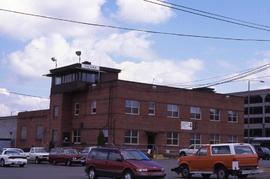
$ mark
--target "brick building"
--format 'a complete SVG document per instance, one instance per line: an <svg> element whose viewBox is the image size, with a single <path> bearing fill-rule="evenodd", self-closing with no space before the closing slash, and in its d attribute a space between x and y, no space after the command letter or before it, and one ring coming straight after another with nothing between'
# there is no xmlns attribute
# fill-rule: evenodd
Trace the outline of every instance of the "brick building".
<svg viewBox="0 0 270 179"><path fill-rule="evenodd" d="M161 152L172 150L176 150L192 143L211 143L234 142L242 142L244 133L243 110L244 101L242 97L231 96L215 93L208 89L197 89L191 90L119 80L117 75L121 71L117 69L93 66L88 62L84 62L50 70L50 74L46 75L52 78L51 89L51 98L49 110L19 113L18 118L18 130L17 134L18 142L18 146L25 148L33 145L48 146L50 142L57 146L68 145L77 146L96 145L99 132L102 131L108 143L116 145L146 148L153 145Z"/></svg>

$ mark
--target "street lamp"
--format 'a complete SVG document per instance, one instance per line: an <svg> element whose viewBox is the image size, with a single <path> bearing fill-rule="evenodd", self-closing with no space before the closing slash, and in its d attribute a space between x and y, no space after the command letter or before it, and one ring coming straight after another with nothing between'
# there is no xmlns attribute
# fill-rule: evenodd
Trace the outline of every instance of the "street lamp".
<svg viewBox="0 0 270 179"><path fill-rule="evenodd" d="M54 63L55 61L55 68L57 68L57 59L54 57L52 57L51 59Z"/></svg>
<svg viewBox="0 0 270 179"><path fill-rule="evenodd" d="M250 82L253 81L257 81L261 83L265 83L264 82L263 80L250 80L249 78L248 83L248 108L247 106L248 110L248 115L247 113L248 117L248 129L247 133L248 131L248 137L247 135L248 139L248 143L250 143Z"/></svg>

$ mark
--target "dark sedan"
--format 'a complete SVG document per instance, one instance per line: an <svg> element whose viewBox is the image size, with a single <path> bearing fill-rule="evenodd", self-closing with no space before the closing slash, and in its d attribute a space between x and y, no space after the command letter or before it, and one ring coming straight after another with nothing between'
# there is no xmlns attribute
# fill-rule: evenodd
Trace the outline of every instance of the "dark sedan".
<svg viewBox="0 0 270 179"><path fill-rule="evenodd" d="M57 149L52 149L49 155L49 162L55 165L59 163L62 163L66 165L71 166L73 164L81 164L81 156L76 149L66 148L55 148Z"/></svg>

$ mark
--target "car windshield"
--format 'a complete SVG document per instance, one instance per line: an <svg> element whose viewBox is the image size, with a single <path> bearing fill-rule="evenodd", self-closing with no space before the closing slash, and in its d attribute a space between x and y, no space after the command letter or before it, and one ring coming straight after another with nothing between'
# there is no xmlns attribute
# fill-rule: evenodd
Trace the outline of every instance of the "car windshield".
<svg viewBox="0 0 270 179"><path fill-rule="evenodd" d="M34 151L37 153L47 153L47 151L43 148L38 148Z"/></svg>
<svg viewBox="0 0 270 179"><path fill-rule="evenodd" d="M270 150L266 147L262 147L262 150L267 153L270 153Z"/></svg>
<svg viewBox="0 0 270 179"><path fill-rule="evenodd" d="M78 154L77 150L73 149L66 149L65 148L64 153L69 154Z"/></svg>
<svg viewBox="0 0 270 179"><path fill-rule="evenodd" d="M150 160L143 152L136 150L125 150L121 151L121 153L124 159L127 160Z"/></svg>
<svg viewBox="0 0 270 179"><path fill-rule="evenodd" d="M5 151L5 154L8 155L20 155L18 154L22 153L17 150L9 150Z"/></svg>

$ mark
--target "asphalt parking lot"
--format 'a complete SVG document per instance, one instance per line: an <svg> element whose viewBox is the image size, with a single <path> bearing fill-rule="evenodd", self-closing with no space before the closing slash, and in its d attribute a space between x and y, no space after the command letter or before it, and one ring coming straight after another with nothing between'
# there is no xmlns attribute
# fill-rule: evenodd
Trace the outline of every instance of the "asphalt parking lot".
<svg viewBox="0 0 270 179"><path fill-rule="evenodd" d="M24 168L14 167L0 167L0 179L88 179L84 172L84 167L83 167L79 165L72 166L58 165L56 166L45 163L43 164L29 164L25 167ZM170 171L172 167L176 166L176 160L172 159L168 159L170 160L157 160L166 170L167 175L165 179L178 179L182 178L179 176L175 173ZM260 165L265 171L264 173L259 175L253 176L249 176L250 179L261 178L269 179L270 177L270 161L260 161ZM194 178L202 178L198 175L193 177Z"/></svg>

